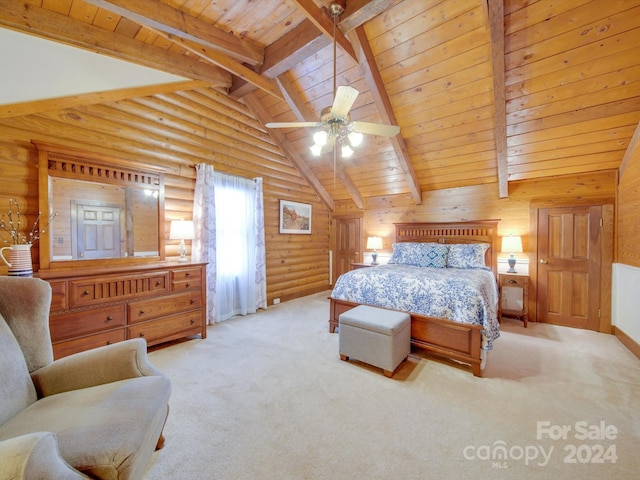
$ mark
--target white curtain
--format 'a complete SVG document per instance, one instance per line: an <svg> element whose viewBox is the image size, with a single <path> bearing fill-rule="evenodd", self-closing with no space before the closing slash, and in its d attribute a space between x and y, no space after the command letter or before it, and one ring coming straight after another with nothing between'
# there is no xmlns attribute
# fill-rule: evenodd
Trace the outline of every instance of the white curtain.
<svg viewBox="0 0 640 480"><path fill-rule="evenodd" d="M202 164L196 165L196 181L194 195L193 218L195 235L192 244L192 262L208 262L206 270L206 282L207 286L206 299L206 314L207 324L215 323L216 299L216 276L217 268L215 243L217 238L215 230L216 222L214 186L214 169L212 165Z"/></svg>
<svg viewBox="0 0 640 480"><path fill-rule="evenodd" d="M212 324L239 314L255 313L259 308L266 308L266 260L264 230L264 210L261 178L249 179L216 173L212 165L198 164L196 168L196 178L193 215L195 237L192 243L192 262L207 262L207 323Z"/></svg>

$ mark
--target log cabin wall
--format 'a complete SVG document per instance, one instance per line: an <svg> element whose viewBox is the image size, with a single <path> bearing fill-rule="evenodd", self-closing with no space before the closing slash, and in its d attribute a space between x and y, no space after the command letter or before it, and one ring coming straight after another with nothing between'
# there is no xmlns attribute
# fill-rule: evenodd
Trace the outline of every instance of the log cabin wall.
<svg viewBox="0 0 640 480"><path fill-rule="evenodd" d="M191 219L195 178L194 164L203 162L213 164L217 171L252 178L260 175L264 180L265 237L267 256L267 292L269 305L276 297L285 300L328 289L328 253L329 221L328 209L276 146L243 104L207 87L195 90L133 98L114 102L0 119L0 214L7 214L9 198L17 199L31 227L38 210L38 186L37 153L32 140L61 145L161 167L165 170L165 221L166 257L170 262L177 259L177 241L169 240L169 221L176 219ZM279 198L312 204L313 210L312 235L279 235ZM38 249L34 247L32 254L36 271L39 262ZM3 262L0 273L6 275L7 269Z"/></svg>
<svg viewBox="0 0 640 480"><path fill-rule="evenodd" d="M383 252L391 253L395 233L394 222L442 222L487 219L500 219L499 228L499 236L511 234L521 235L523 241L524 257L534 255L530 248L531 205L539 201L569 204L582 202L586 199L607 199L610 203L615 199L617 176L615 169L589 174L560 176L535 180L523 180L509 183L509 198L499 198L497 184L463 187L423 192L423 205L417 205L407 196L398 195L367 199L364 215L364 237L377 235L383 238ZM336 213L349 213L353 210L347 202L336 202Z"/></svg>

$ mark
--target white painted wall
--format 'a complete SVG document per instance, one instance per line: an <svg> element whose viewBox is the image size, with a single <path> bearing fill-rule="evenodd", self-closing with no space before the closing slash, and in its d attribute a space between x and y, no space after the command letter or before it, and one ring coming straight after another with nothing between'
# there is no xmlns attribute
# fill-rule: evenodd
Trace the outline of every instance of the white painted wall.
<svg viewBox="0 0 640 480"><path fill-rule="evenodd" d="M612 292L612 324L621 330L636 342L640 344L640 268L614 262L613 267Z"/></svg>
<svg viewBox="0 0 640 480"><path fill-rule="evenodd" d="M143 86L169 83L186 80L185 78L116 59L107 56L6 29L0 28L0 105L62 97L79 94L101 92Z"/></svg>

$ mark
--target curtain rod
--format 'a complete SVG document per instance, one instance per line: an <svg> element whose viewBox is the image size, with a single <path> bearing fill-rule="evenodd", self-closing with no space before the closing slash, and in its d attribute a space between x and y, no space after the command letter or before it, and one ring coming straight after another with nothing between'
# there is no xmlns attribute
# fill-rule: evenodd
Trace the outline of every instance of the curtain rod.
<svg viewBox="0 0 640 480"><path fill-rule="evenodd" d="M252 178L234 174L223 172L216 170L214 165L214 173L222 175L229 177L245 179L250 179L255 181L262 177L252 177ZM194 168L197 169L198 165L202 165L200 164L194 164L196 165L191 165L193 169Z"/></svg>

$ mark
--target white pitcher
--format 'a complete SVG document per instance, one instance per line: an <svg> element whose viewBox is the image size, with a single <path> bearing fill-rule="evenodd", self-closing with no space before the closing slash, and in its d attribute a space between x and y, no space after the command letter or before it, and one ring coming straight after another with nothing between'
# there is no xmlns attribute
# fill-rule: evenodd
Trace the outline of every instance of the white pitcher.
<svg viewBox="0 0 640 480"><path fill-rule="evenodd" d="M33 271L31 253L31 244L16 244L11 246L0 248L0 257L4 263L8 266L8 276L24 276L29 277L33 275ZM8 261L5 255L5 250L9 251Z"/></svg>

